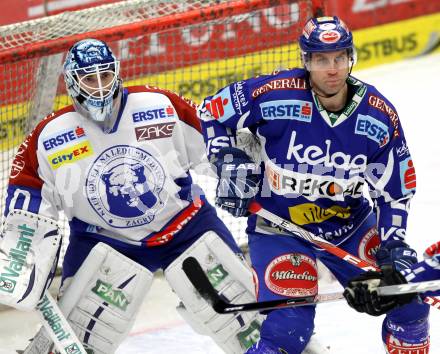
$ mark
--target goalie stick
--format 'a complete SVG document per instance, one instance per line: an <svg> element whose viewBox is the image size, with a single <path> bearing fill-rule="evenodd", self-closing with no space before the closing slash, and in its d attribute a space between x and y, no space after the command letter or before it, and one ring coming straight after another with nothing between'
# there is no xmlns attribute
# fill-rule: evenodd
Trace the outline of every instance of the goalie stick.
<svg viewBox="0 0 440 354"><path fill-rule="evenodd" d="M182 268L193 285L202 297L209 302L216 312L222 314L246 311L264 311L274 309L318 304L336 301L343 299L343 294L339 292L309 296L290 298L267 301L236 304L230 303L226 298L216 291L198 262L194 257L188 257L183 261ZM387 286L377 288L378 295L398 295L408 293L416 293L440 289L440 280L422 282Z"/></svg>
<svg viewBox="0 0 440 354"><path fill-rule="evenodd" d="M263 218L282 228L292 234L293 237L299 237L308 241L341 259L365 271L380 271L380 269L370 263L355 256L322 238L317 236L295 224L265 209L257 202L253 201L249 207L249 211L254 214L258 215ZM434 297L425 297L424 302L440 310L440 300Z"/></svg>
<svg viewBox="0 0 440 354"><path fill-rule="evenodd" d="M52 340L60 354L87 354L87 352L69 324L64 316L57 303L47 291L37 305L37 312L45 330L41 329L37 334L30 345L23 352L17 351L19 353L40 354L45 353L51 350L53 346ZM49 341L44 332L47 332L52 341Z"/></svg>

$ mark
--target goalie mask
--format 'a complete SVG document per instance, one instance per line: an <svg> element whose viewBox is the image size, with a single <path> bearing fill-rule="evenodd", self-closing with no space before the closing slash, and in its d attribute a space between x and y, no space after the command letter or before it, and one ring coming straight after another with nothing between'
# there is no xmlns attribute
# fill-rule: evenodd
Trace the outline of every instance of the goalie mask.
<svg viewBox="0 0 440 354"><path fill-rule="evenodd" d="M304 67L309 71L311 71L311 63L312 53L317 53L334 52L343 50L347 50L348 58L349 59L347 63L340 63L351 69L355 65L357 58L355 47L354 47L352 34L344 22L334 15L333 17L323 17L313 18L308 21L304 27L302 34L299 39L299 43L301 50L301 57Z"/></svg>
<svg viewBox="0 0 440 354"><path fill-rule="evenodd" d="M64 65L64 77L68 93L72 98L76 110L81 114L98 122L104 122L112 120L111 118L116 115L120 100L116 99L121 91L121 80L119 77L119 71L120 63L116 59L111 50L104 42L94 39L85 39L72 46L67 55Z"/></svg>

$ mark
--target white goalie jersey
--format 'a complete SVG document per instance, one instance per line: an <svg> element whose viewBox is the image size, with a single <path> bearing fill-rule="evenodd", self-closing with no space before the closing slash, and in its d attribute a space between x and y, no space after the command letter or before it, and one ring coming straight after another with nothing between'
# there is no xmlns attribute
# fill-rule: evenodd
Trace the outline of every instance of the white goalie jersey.
<svg viewBox="0 0 440 354"><path fill-rule="evenodd" d="M120 112L111 131L104 133L100 126L79 114L70 106L48 116L41 121L20 147L14 161L9 180L6 214L13 209L24 209L58 220L58 211L63 209L69 220L71 233L87 233L134 244L147 243L163 243L198 211L200 189L193 185L189 170L196 166L208 169L200 126L192 103L171 92L146 86L124 88Z"/></svg>

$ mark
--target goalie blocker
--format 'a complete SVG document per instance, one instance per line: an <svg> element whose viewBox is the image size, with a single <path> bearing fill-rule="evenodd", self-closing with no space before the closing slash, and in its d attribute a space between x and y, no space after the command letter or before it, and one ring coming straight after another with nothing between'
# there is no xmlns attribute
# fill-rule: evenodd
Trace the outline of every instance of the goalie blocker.
<svg viewBox="0 0 440 354"><path fill-rule="evenodd" d="M34 309L45 291L50 285L55 272L61 244L61 238L57 224L54 220L23 210L12 210L6 217L1 234L0 247L0 303L22 310L29 311Z"/></svg>

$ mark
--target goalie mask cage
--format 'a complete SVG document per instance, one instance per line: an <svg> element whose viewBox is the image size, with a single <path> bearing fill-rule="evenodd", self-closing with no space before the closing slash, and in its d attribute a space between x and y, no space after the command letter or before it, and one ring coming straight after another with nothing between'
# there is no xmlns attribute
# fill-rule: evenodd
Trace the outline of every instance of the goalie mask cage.
<svg viewBox="0 0 440 354"><path fill-rule="evenodd" d="M1 167L2 175L0 196L1 206L3 211L9 171L23 167L10 165L19 145L36 124L49 113L70 104L62 77L62 64L66 53L73 43L84 38L97 38L107 42L121 63L121 76L125 86L146 84L168 89L200 103L202 98L212 94L228 83L275 70L299 65L299 53L296 41L306 20L313 15L319 14L321 3L315 0L286 1L272 0L215 1L211 0L173 1L135 0L116 3L0 27L0 107ZM220 210L220 215L240 244L244 247L247 241L244 231L246 219L233 219ZM197 177L196 182L203 187L212 202L216 181ZM66 234L68 227L64 219L63 226Z"/></svg>

